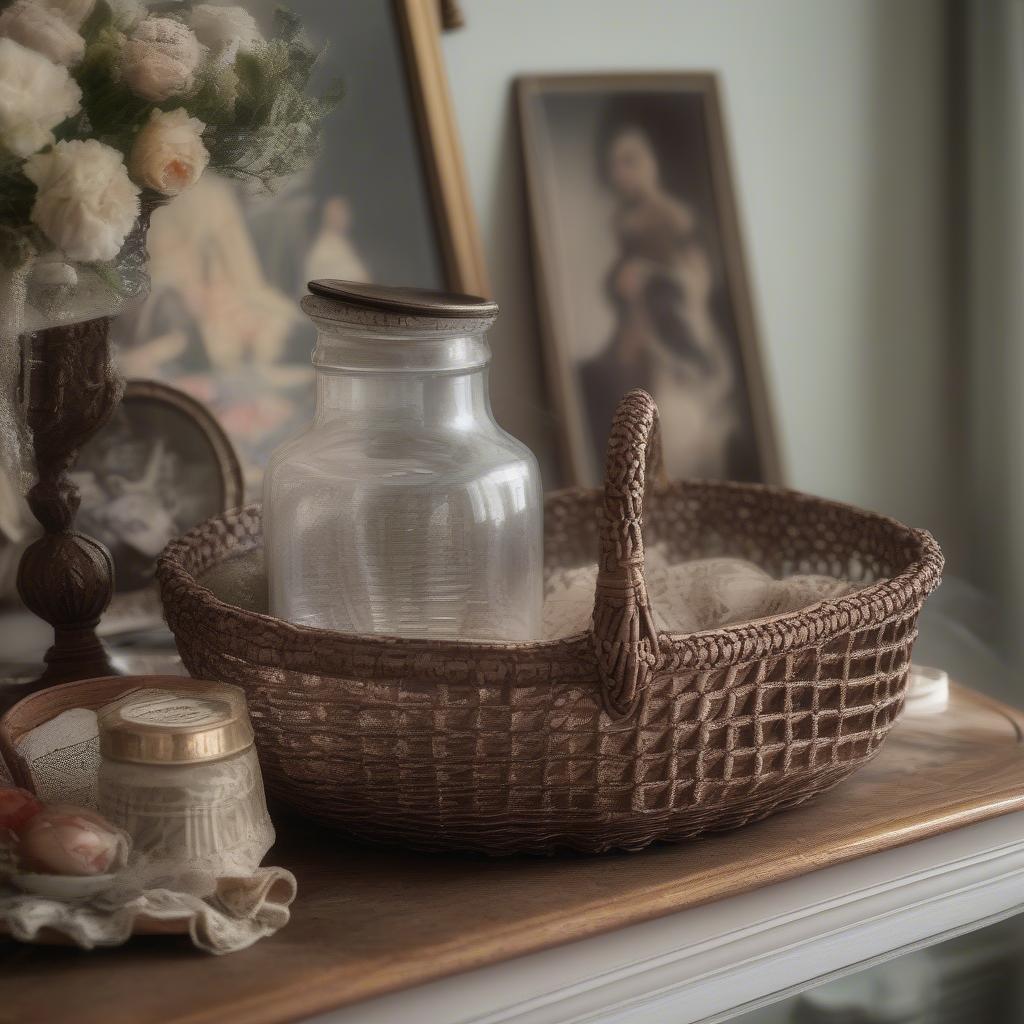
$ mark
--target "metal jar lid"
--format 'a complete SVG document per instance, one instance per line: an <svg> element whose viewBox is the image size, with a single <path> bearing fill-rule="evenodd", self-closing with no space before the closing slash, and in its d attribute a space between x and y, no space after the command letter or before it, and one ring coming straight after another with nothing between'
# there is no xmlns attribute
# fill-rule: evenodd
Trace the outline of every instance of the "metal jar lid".
<svg viewBox="0 0 1024 1024"><path fill-rule="evenodd" d="M492 300L461 293L326 279L307 282L310 293L302 301L303 310L312 317L379 328L406 328L413 327L449 330L456 327L471 333L484 330L492 324L499 312L497 303Z"/></svg>
<svg viewBox="0 0 1024 1024"><path fill-rule="evenodd" d="M212 682L204 689L147 688L132 691L98 711L100 752L102 757L109 760L142 764L188 765L221 759L246 750L253 742L253 732L247 709L244 692L239 687Z"/></svg>

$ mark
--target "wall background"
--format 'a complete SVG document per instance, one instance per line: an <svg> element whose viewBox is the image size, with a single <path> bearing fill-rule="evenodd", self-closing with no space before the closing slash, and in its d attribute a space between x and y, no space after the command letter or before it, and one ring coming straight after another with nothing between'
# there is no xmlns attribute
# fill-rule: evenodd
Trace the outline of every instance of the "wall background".
<svg viewBox="0 0 1024 1024"><path fill-rule="evenodd" d="M514 76L531 72L678 69L718 71L763 350L789 481L796 487L878 509L933 530L952 554L960 546L960 513L955 485L956 393L953 389L953 307L950 297L951 193L946 5L935 0L731 0L630 0L462 0L467 26L443 38L449 77L495 295L505 310L493 334L495 410L503 424L538 451L547 487L561 484L554 415L546 390L532 288L525 203L512 91Z"/></svg>

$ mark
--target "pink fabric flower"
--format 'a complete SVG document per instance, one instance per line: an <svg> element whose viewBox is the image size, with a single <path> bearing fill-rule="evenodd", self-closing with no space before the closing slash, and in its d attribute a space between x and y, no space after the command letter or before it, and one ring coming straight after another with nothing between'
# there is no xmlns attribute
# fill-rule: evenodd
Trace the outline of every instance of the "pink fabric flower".
<svg viewBox="0 0 1024 1024"><path fill-rule="evenodd" d="M98 815L79 808L59 805L44 809L31 818L19 833L20 842L18 852L20 863L29 870L42 873L83 876L103 874L123 862L127 847L127 836Z"/></svg>

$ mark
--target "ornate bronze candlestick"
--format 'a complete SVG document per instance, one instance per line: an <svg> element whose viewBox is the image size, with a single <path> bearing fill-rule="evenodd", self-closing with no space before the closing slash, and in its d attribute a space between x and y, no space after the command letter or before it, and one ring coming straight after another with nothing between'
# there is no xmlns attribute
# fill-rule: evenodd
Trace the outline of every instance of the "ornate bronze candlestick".
<svg viewBox="0 0 1024 1024"><path fill-rule="evenodd" d="M32 447L37 478L27 495L28 506L45 531L21 556L16 584L24 605L54 628L54 641L45 656L46 668L35 682L6 688L0 696L0 710L36 690L62 682L118 674L106 648L95 632L114 592L113 557L102 543L75 530L75 520L80 504L79 490L69 476L82 447L110 420L123 395L124 381L112 357L109 339L110 315L47 327L23 337L22 387L26 420L32 434ZM143 193L141 213L128 245L132 270L131 297L141 300L148 291L146 239L152 212L166 200L154 193Z"/></svg>
<svg viewBox="0 0 1024 1024"><path fill-rule="evenodd" d="M17 586L25 605L54 628L54 643L45 655L46 669L36 683L19 688L18 697L51 684L117 673L106 650L95 629L113 594L113 563L110 553L101 543L73 530L81 495L69 476L82 446L109 421L123 394L124 382L112 364L108 335L111 318L102 317L38 331L26 343L26 357L34 364L28 377L27 420L31 429L38 480L26 495L30 509L46 532L25 551L19 566Z"/></svg>

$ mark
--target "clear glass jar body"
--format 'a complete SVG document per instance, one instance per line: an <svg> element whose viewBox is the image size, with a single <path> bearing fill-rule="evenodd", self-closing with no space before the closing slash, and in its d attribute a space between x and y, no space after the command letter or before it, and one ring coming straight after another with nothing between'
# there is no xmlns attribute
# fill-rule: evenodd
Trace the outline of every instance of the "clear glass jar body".
<svg viewBox="0 0 1024 1024"><path fill-rule="evenodd" d="M449 322L446 328L412 319L413 326L341 323L316 316L316 303L304 303L318 325L316 415L311 429L274 452L264 478L264 544L271 614L292 622L346 632L440 639L523 641L541 637L542 591L542 496L537 462L530 450L497 426L488 398L487 371L490 355L482 327L473 334Z"/></svg>

